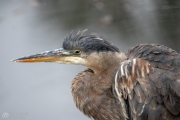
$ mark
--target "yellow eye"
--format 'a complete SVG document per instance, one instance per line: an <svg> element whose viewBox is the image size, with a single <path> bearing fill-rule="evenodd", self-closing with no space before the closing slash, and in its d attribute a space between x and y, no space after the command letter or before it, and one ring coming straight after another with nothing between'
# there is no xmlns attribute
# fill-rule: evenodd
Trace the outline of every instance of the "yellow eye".
<svg viewBox="0 0 180 120"><path fill-rule="evenodd" d="M75 50L74 53L77 54L81 54L81 51L79 50Z"/></svg>

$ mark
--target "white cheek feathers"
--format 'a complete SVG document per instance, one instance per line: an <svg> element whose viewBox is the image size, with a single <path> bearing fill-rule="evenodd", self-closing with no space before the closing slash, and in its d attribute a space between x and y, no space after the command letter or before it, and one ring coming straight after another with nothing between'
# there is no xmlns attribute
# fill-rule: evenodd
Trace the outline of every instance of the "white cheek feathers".
<svg viewBox="0 0 180 120"><path fill-rule="evenodd" d="M62 58L58 61L56 61L57 63L66 64L76 64L85 65L86 64L86 60L84 58L78 57L64 57L66 58Z"/></svg>

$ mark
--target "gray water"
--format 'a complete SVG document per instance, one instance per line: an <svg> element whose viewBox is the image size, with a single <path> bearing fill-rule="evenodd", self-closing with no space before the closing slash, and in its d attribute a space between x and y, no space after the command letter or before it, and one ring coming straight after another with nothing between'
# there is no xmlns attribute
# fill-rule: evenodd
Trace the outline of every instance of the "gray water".
<svg viewBox="0 0 180 120"><path fill-rule="evenodd" d="M109 1L107 0L102 1L94 0L90 1L78 0L48 0L0 0L0 107L0 119L5 119L12 120L16 119L37 120L86 120L90 119L85 116L76 108L71 95L71 82L74 76L86 68L82 66L70 65L62 65L54 63L45 63L23 64L10 62L10 60L27 55L33 54L48 50L52 50L56 48L60 48L65 37L68 34L72 31L82 30L88 28L88 32L95 32L102 36L119 47L122 52L127 52L129 48L141 43L154 43L166 45L180 52L180 46L179 48L180 38L180 2L177 0L114 0Z"/></svg>

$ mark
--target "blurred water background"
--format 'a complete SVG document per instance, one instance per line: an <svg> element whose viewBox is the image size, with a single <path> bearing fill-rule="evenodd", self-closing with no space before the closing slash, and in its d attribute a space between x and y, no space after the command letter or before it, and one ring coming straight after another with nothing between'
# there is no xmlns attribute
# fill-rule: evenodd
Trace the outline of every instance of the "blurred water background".
<svg viewBox="0 0 180 120"><path fill-rule="evenodd" d="M70 65L62 65L54 63L45 63L25 64L13 63L9 60L20 57L48 50L52 50L56 48L60 48L65 37L68 34L72 31L82 30L88 28L88 32L95 32L102 36L117 46L122 52L127 52L129 48L141 43L153 43L162 44L172 48L179 52L180 52L180 0L0 0L0 120L4 118L11 120L17 119L36 120L86 120L90 119L85 116L76 108L71 95L71 82L75 75L86 68L82 66Z"/></svg>

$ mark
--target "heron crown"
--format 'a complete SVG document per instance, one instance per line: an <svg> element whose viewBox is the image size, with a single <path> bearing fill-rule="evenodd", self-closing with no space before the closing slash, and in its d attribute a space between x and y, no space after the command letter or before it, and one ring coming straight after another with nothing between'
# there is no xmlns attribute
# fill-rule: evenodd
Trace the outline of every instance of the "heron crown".
<svg viewBox="0 0 180 120"><path fill-rule="evenodd" d="M106 51L119 52L119 49L112 44L107 41L101 37L100 37L96 34L90 34L84 35L84 33L88 30L86 29L82 31L77 32L75 35L73 35L72 31L70 35L66 37L63 43L63 48L67 50L80 50L84 52L102 52Z"/></svg>

